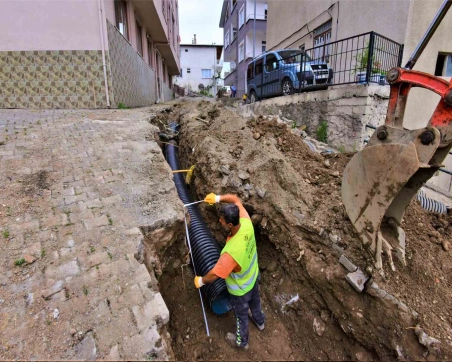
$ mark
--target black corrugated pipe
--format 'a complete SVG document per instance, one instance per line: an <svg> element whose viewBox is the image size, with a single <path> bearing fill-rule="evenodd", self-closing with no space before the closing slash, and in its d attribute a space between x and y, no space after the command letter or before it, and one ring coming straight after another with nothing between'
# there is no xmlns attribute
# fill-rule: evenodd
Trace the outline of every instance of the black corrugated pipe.
<svg viewBox="0 0 452 362"><path fill-rule="evenodd" d="M190 217L189 234L194 264L198 275L204 276L214 267L220 256L221 248L206 225L198 208L198 205L192 205L187 207ZM217 279L214 283L208 284L200 288L207 299L213 312L218 315L228 312L231 308L229 296L224 279ZM192 203L193 201L186 186L184 173L174 173L174 180L178 194L184 204ZM171 145L174 141L170 141L165 147L165 157L172 170L180 170L179 164L177 147ZM177 128L174 122L169 125L174 130Z"/></svg>

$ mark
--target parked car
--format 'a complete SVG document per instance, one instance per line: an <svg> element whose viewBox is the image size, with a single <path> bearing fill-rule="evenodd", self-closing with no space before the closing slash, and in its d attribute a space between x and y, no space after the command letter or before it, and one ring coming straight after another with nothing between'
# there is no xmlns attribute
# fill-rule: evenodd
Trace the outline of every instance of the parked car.
<svg viewBox="0 0 452 362"><path fill-rule="evenodd" d="M302 53L298 50L286 50L288 49L267 52L255 58L248 64L246 77L248 98L251 103L255 102L257 99L280 95L288 95L303 89L309 90L321 86L326 89L332 81L333 77L333 71L326 62L311 59L308 54Z"/></svg>

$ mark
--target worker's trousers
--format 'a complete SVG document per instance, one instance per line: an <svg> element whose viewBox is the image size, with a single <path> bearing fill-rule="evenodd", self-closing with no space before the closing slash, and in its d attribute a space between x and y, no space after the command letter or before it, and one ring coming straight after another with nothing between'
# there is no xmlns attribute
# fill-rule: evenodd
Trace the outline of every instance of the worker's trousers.
<svg viewBox="0 0 452 362"><path fill-rule="evenodd" d="M259 277L255 283L253 289L243 296L238 296L230 295L231 302L236 318L236 342L238 346L244 346L248 344L249 335L248 326L249 322L248 309L251 309L252 316L255 322L260 325L265 322L265 317L262 311L259 290Z"/></svg>

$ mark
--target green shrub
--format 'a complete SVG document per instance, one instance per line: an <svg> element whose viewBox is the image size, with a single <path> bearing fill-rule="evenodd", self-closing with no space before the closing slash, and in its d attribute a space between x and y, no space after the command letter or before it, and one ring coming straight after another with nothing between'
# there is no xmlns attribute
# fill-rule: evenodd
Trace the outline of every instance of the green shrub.
<svg viewBox="0 0 452 362"><path fill-rule="evenodd" d="M321 142L326 143L328 142L328 122L326 121L322 121L317 128L316 135L317 133L317 140Z"/></svg>
<svg viewBox="0 0 452 362"><path fill-rule="evenodd" d="M118 102L118 109L128 109L130 108L125 105L125 104L120 102L119 104Z"/></svg>

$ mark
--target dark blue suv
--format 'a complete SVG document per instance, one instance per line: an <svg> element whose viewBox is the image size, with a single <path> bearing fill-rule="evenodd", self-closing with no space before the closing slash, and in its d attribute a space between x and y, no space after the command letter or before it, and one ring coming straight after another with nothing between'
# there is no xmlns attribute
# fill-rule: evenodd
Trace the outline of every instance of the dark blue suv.
<svg viewBox="0 0 452 362"><path fill-rule="evenodd" d="M332 81L333 77L333 71L325 61L311 60L308 54L302 53L298 50L289 50L272 51L267 52L253 59L248 65L246 77L248 98L251 103L255 102L257 99L280 95L288 95L293 93L298 90L317 88L327 88Z"/></svg>

